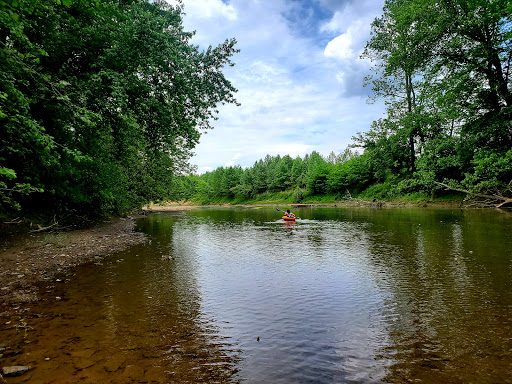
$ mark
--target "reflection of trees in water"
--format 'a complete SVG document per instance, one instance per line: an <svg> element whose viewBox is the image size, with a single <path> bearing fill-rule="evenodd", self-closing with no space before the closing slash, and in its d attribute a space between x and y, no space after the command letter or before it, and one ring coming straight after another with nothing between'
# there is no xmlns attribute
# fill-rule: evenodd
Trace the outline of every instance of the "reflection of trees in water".
<svg viewBox="0 0 512 384"><path fill-rule="evenodd" d="M391 294L381 312L382 319L387 325L390 345L383 349L381 358L392 360L385 381L396 383L418 379L424 382L472 382L477 374L480 382L502 382L507 379L511 354L512 308L511 286L502 283L511 280L510 250L502 243L508 236L510 223L495 223L495 213L467 212L463 214L439 211L426 211L409 213L405 211L391 219L385 215L374 218L368 239L373 277L383 292Z"/></svg>
<svg viewBox="0 0 512 384"><path fill-rule="evenodd" d="M476 375L481 382L504 382L511 354L511 311L512 305L510 256L509 245L506 241L511 228L506 219L491 212L466 212L415 210L399 210L339 210L332 217L327 211L292 227L284 225L261 225L250 223L251 230L241 232L233 223L242 227L247 219L233 215L232 222L219 229L226 247L254 245L247 237L262 237L257 247L266 247L274 262L291 263L289 259L276 260L275 250L284 247L299 249L304 256L332 255L333 249L338 253L357 252L357 257L349 260L369 269L371 279L376 282L386 303L374 320L388 334L380 339L383 346L377 358L388 367L384 380L390 382L408 382L416 379L426 382L471 382ZM207 323L201 323L200 308L193 305L200 302L193 257L185 257L187 265L181 265L177 256L173 280L175 284L166 295L175 299L173 312L179 313L181 306L192 305L184 313L184 326L177 334L185 335L182 342L173 349L178 352L169 355L169 361L187 368L199 358L211 361L232 362L234 366L221 368L220 372L229 377L235 368L238 357L229 355L233 346L212 341L214 332L204 331ZM195 246L203 241L199 229L194 229L184 240L178 242L182 248L173 250L180 255L193 254ZM190 352L205 347L203 342L216 344L214 357ZM257 220L275 222L272 214L263 212ZM191 291L181 302L179 287L190 287ZM195 345L198 331L208 334ZM215 226L209 226L208 231L216 231ZM187 338L186 329L193 329ZM187 323L186 316L194 320ZM192 275L186 274L188 267ZM322 263L322 258L314 258ZM156 277L148 280L158 281Z"/></svg>
<svg viewBox="0 0 512 384"><path fill-rule="evenodd" d="M208 320L202 317L201 308L201 293L197 278L197 265L195 265L195 249L201 240L200 226L190 229L180 227L178 231L175 230L176 221L168 217L155 216L144 222L154 227L149 233L152 235L152 243L140 260L139 270L127 285L141 287L137 291L142 295L140 302L147 301L143 312L136 317L139 332L129 335L135 339L134 343L143 344L148 353L158 356L158 364L162 365L167 373L167 378L181 382L197 382L228 381L236 372L236 365L240 359L237 347L219 336ZM161 255L173 256L170 261L162 260ZM184 239L176 238L184 235Z"/></svg>

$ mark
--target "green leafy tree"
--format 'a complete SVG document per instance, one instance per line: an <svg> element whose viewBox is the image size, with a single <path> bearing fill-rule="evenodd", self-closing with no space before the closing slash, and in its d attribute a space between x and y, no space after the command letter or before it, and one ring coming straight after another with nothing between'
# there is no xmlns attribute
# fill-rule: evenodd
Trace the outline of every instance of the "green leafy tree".
<svg viewBox="0 0 512 384"><path fill-rule="evenodd" d="M328 191L328 185L327 181L328 177L333 165L325 161L320 154L315 151L311 155L308 162L307 175L307 179L306 184L309 192L313 195L317 195L326 194Z"/></svg>
<svg viewBox="0 0 512 384"><path fill-rule="evenodd" d="M290 174L292 186L293 185L295 185L301 188L304 188L306 184L305 183L305 178L307 169L305 160L301 159L300 157L296 157L293 161L291 171L291 176Z"/></svg>
<svg viewBox="0 0 512 384"><path fill-rule="evenodd" d="M236 103L234 96L235 90L222 73L223 68L232 64L230 57L236 52L234 38L203 52L189 42L194 34L183 31L181 9L160 1L133 0L122 3L112 0L97 2L78 0L65 2L68 8L58 2L28 2L30 9L16 18L11 8L0 7L0 20L11 20L0 28L0 96L0 123L3 139L0 155L3 167L15 170L20 183L28 183L45 191L38 198L20 199L21 206L45 206L55 210L78 209L84 211L122 213L149 201L171 196L174 178L193 170L187 163L203 131L211 128L211 122L215 120L218 103Z"/></svg>
<svg viewBox="0 0 512 384"><path fill-rule="evenodd" d="M415 172L418 141L423 140L421 122L423 113L419 103L419 96L422 85L423 73L427 70L433 59L432 48L436 43L441 33L431 18L424 23L417 23L418 18L424 17L425 11L430 5L428 0L405 1L401 0L386 0L383 15L372 23L372 36L365 49L362 56L378 63L374 68L377 72L376 76L367 78L368 83L372 84L375 98L384 97L387 102L388 120L393 121L396 127L395 136L407 145L408 165L411 172Z"/></svg>
<svg viewBox="0 0 512 384"><path fill-rule="evenodd" d="M253 197L255 193L254 186L254 172L252 168L244 169L240 177L240 183L233 188L233 191L236 196L240 196L244 198L249 198Z"/></svg>
<svg viewBox="0 0 512 384"><path fill-rule="evenodd" d="M254 193L262 193L268 189L268 169L266 165L263 160L259 160L253 165L252 170L252 175L253 189Z"/></svg>
<svg viewBox="0 0 512 384"><path fill-rule="evenodd" d="M383 97L387 103L387 118L375 124L370 131L357 139L377 168L398 176L440 181L450 179L480 188L486 185L500 185L504 188L510 182L507 171L494 174L506 178L490 184L478 182L484 179L482 164L500 163L504 170L508 166L496 160L501 157L507 159L506 153L512 145L511 79L509 75L512 47L511 21L512 1L466 0L386 0L384 14L372 24L372 36L363 56L375 60L377 75L369 80L377 97ZM404 154L407 154L408 175L403 174ZM412 175L417 168L419 173Z"/></svg>
<svg viewBox="0 0 512 384"><path fill-rule="evenodd" d="M348 191L355 194L359 193L376 181L375 174L375 170L370 159L369 152L364 153L366 154L360 155L354 154L344 162L334 165L327 177L327 183L330 192L334 193L343 194Z"/></svg>
<svg viewBox="0 0 512 384"><path fill-rule="evenodd" d="M272 176L271 175L272 185L271 189L284 191L292 186L291 171L293 165L293 161L289 155L286 155L281 158L277 157L275 165L271 168Z"/></svg>
<svg viewBox="0 0 512 384"><path fill-rule="evenodd" d="M234 197L236 193L236 187L240 184L242 173L242 168L239 166L235 166L233 167L228 167L225 169L221 179L221 195L229 197Z"/></svg>

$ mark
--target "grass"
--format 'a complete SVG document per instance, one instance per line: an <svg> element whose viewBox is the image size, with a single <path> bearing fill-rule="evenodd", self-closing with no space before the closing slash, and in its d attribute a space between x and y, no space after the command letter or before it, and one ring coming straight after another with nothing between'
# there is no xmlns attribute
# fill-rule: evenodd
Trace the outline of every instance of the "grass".
<svg viewBox="0 0 512 384"><path fill-rule="evenodd" d="M424 205L428 203L451 204L458 204L464 198L463 194L452 193L443 195L435 198L424 193L417 192L399 195L390 197L389 189L389 185L384 183L374 185L370 187L358 194L353 196L355 199L369 201L376 200L380 202L396 204L405 204ZM203 205L214 205L218 204L243 205L267 205L275 204L288 205L297 204L298 202L294 200L294 190L277 192L267 192L256 195L252 198L248 198L240 196L230 197L222 197L210 198L202 196L196 196L188 201L194 204ZM343 198L341 194L310 195L304 192L304 198L299 202L302 204L333 204L347 202L351 201Z"/></svg>

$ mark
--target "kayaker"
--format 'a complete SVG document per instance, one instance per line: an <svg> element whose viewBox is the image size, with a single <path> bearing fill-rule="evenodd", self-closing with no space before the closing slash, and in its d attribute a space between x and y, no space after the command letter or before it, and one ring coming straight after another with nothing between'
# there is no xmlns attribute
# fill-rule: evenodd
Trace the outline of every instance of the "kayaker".
<svg viewBox="0 0 512 384"><path fill-rule="evenodd" d="M295 218L295 215L292 213L291 213L289 209L288 209L285 214L286 216L291 218Z"/></svg>

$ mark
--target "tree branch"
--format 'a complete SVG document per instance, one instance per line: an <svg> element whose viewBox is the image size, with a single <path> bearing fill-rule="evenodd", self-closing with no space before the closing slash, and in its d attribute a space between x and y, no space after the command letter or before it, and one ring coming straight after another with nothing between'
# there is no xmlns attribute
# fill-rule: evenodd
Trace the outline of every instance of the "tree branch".
<svg viewBox="0 0 512 384"><path fill-rule="evenodd" d="M500 195L491 195L476 193L466 190L458 188L452 187L444 183L434 181L435 184L445 187L446 189L464 193L473 196L496 201L501 201L501 203L497 204L488 204L495 206L496 208L500 208L508 204L512 204L512 198L505 197Z"/></svg>

